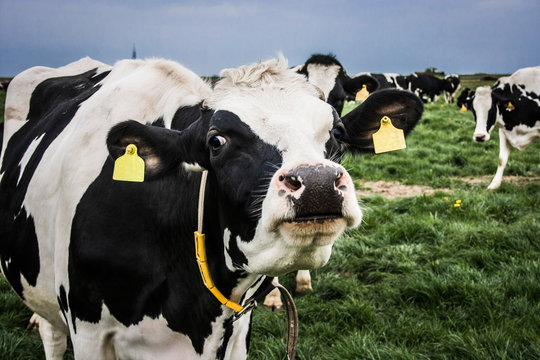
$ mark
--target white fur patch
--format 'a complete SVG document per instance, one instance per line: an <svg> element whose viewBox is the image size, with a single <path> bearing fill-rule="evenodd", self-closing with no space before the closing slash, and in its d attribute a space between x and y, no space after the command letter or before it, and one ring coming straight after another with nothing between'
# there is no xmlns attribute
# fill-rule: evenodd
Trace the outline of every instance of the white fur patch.
<svg viewBox="0 0 540 360"><path fill-rule="evenodd" d="M335 64L330 66L326 65L318 64L308 64L307 69L309 76L309 82L316 86L322 90L324 94L326 99L328 99L329 94L334 87L336 82L337 77L341 68L340 66Z"/></svg>

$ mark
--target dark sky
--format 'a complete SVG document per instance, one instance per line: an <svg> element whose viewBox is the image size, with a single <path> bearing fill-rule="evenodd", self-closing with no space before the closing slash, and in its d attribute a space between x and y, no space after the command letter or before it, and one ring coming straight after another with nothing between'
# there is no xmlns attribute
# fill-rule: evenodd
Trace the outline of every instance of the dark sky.
<svg viewBox="0 0 540 360"><path fill-rule="evenodd" d="M200 75L219 74L220 69L248 64L273 57L281 50L291 66L303 63L313 52L334 53L351 75L364 71L410 73L434 66L447 73L510 73L522 67L540 65L540 0L407 0L297 0L184 1L180 0L129 1L111 0L0 0L0 76L12 76L29 67L37 65L57 67L86 56L111 64L118 60L130 57L134 43L139 58L162 57L178 61Z"/></svg>

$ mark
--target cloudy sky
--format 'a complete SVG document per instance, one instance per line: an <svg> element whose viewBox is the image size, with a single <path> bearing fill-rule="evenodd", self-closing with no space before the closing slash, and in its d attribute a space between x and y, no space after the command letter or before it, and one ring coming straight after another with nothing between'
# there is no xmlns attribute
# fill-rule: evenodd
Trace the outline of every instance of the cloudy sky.
<svg viewBox="0 0 540 360"><path fill-rule="evenodd" d="M11 76L29 67L37 65L56 67L86 56L111 64L120 59L129 58L135 43L138 58L161 57L176 60L201 75L218 74L221 69L251 63L273 57L281 50L288 59L291 66L302 63L313 53L335 53L350 75L363 71L411 73L433 66L448 73L510 73L521 67L540 65L540 0L263 0L74 0L0 0L0 76Z"/></svg>

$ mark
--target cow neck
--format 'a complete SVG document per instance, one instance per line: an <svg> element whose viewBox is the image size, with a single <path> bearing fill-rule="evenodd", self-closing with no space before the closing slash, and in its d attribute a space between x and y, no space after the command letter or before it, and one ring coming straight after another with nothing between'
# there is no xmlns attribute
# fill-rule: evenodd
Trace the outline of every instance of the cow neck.
<svg viewBox="0 0 540 360"><path fill-rule="evenodd" d="M198 203L197 229L194 233L196 258L199 268L202 280L204 284L216 298L218 301L236 312L233 320L236 320L256 307L258 302L262 301L273 289L277 288L284 300L286 310L287 326L287 331L286 348L288 360L294 360L295 358L298 336L298 317L296 308L293 300L289 292L284 287L279 284L273 284L271 278L266 278L253 295L253 296L246 300L243 306L225 297L216 287L212 280L208 265L206 254L205 234L203 232L204 208L204 199L208 174L208 170L202 172Z"/></svg>
<svg viewBox="0 0 540 360"><path fill-rule="evenodd" d="M206 247L205 234L203 233L204 213L204 202L208 175L208 171L204 170L202 173L198 201L197 230L194 234L195 240L196 259L200 272L202 280L205 286L220 303L235 311L235 318L238 318L255 307L258 300L260 300L258 295L257 300L253 297L245 301L244 306L243 306L225 297L217 288L214 283L209 269L208 260L206 253ZM272 286L266 293L270 292L273 288L273 284Z"/></svg>

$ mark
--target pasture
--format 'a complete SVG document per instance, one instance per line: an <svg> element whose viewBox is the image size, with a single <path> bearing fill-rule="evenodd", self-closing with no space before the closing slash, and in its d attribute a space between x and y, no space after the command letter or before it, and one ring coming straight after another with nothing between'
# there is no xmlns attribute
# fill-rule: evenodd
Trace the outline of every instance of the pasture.
<svg viewBox="0 0 540 360"><path fill-rule="evenodd" d="M314 293L295 298L300 322L297 359L308 360L355 359L540 359L540 141L522 152L512 149L502 186L490 193L486 189L497 167L498 137L495 131L490 142L479 144L472 141L474 121L471 113L460 114L456 104L445 104L441 101L426 105L422 120L408 138L406 150L384 154L347 157L344 164L360 187L363 181L396 181L409 185L419 184L434 188L434 194L392 199L376 195L360 199L365 210L363 224L353 231L349 231L337 242L329 264L312 272ZM0 278L0 359L44 359L38 331L25 330L31 314L4 281ZM249 359L272 360L285 358L285 316L283 312L272 312L259 307L255 312ZM288 289L294 289L294 274L279 278ZM3 114L5 90L0 97ZM481 83L477 81L463 86L475 87Z"/></svg>

